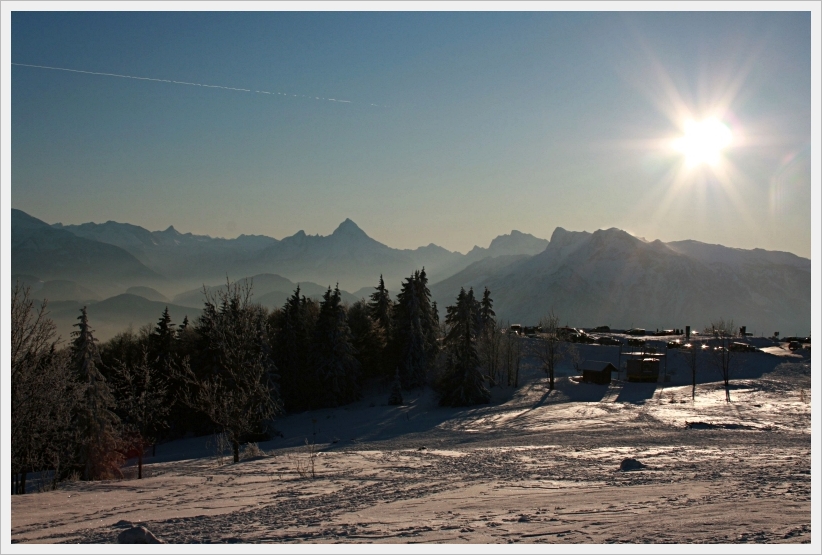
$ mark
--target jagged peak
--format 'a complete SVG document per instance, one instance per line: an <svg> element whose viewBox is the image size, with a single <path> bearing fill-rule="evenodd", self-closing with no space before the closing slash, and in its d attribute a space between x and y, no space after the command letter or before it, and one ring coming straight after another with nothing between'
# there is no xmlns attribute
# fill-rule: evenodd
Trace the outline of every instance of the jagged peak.
<svg viewBox="0 0 822 555"><path fill-rule="evenodd" d="M555 243L560 244L577 239L591 236L592 234L586 231L570 231L558 226L552 234L550 241L551 245Z"/></svg>
<svg viewBox="0 0 822 555"><path fill-rule="evenodd" d="M346 218L335 230L331 235L338 235L342 234L351 235L366 235L364 231L352 220L350 218Z"/></svg>

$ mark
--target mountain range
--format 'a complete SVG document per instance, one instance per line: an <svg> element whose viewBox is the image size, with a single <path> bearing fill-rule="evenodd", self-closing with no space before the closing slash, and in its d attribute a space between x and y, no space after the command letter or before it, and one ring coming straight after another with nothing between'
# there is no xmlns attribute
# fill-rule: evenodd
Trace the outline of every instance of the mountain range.
<svg viewBox="0 0 822 555"><path fill-rule="evenodd" d="M792 333L808 333L811 316L811 261L786 252L738 249L692 241L665 243L659 241L647 242L615 228L593 232L571 232L557 227L545 251L533 256L499 257L480 261L431 287L432 297L440 303L451 304L460 287L481 292L486 286L493 292L497 317L523 324L535 323L552 308L564 323L580 326L643 327L649 329L683 328L688 325L700 330L716 318L733 319L737 325L769 334L774 331L788 330Z"/></svg>
<svg viewBox="0 0 822 555"><path fill-rule="evenodd" d="M130 300L110 303L122 309L121 319L111 318L118 310L106 309L110 325L139 322L141 301L179 306L179 313L202 307L203 289L213 292L228 279L254 279L254 300L270 307L281 306L299 283L304 295L316 298L338 283L347 302L369 296L382 274L389 291L396 295L402 279L425 266L433 298L442 307L452 304L460 288L491 289L499 319L526 324L534 323L553 308L563 321L575 326L595 326L665 328L691 326L700 328L716 317L731 318L750 329L806 334L810 327L810 260L786 252L739 249L693 241L650 242L614 228L588 233L555 229L550 241L517 231L495 238L487 248L476 246L465 255L432 244L414 249L394 249L371 238L348 218L329 236L309 235L302 231L282 239L248 235L227 239L181 233L171 226L163 231L152 231L127 223L48 224L14 208L12 212L12 274L52 301L100 303L126 293Z"/></svg>

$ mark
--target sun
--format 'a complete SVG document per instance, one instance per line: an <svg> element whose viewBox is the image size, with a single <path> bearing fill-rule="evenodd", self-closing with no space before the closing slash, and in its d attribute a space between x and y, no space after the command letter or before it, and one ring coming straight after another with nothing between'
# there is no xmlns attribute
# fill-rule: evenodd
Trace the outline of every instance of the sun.
<svg viewBox="0 0 822 555"><path fill-rule="evenodd" d="M688 120L684 123L684 135L674 141L674 148L685 156L686 167L693 167L705 164L714 167L718 165L721 159L721 153L730 143L732 138L730 129L716 117L712 117L699 121Z"/></svg>

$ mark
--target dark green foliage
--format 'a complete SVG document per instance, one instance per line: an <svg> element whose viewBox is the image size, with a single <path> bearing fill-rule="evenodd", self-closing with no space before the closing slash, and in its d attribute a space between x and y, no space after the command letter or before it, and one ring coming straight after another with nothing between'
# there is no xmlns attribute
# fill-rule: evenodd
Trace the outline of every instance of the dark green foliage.
<svg viewBox="0 0 822 555"><path fill-rule="evenodd" d="M189 321L186 314L182 323L179 327L177 331L177 335L178 339L182 338L185 334L189 327Z"/></svg>
<svg viewBox="0 0 822 555"><path fill-rule="evenodd" d="M175 330L168 311L168 307L166 307L150 336L150 350L151 358L156 360L159 367L171 368L177 340L177 330Z"/></svg>
<svg viewBox="0 0 822 555"><path fill-rule="evenodd" d="M403 386L408 389L426 385L428 372L435 359L438 349L437 339L439 334L439 323L430 299L430 292L427 287L427 279L424 269L415 273L404 281L394 307L393 322L392 355L400 371L400 376Z"/></svg>
<svg viewBox="0 0 822 555"><path fill-rule="evenodd" d="M361 299L349 307L347 311L347 321L351 331L352 343L362 370L362 378L369 379L387 377L385 358L386 338L384 328L372 317L369 306Z"/></svg>
<svg viewBox="0 0 822 555"><path fill-rule="evenodd" d="M375 288L375 292L371 294L368 306L371 316L381 327L385 337L390 337L392 330L392 314L393 304L388 291L385 287L382 274L380 276L379 285Z"/></svg>
<svg viewBox="0 0 822 555"><path fill-rule="evenodd" d="M126 364L133 365L138 364L142 356L143 350L149 346L149 334L147 328L142 328L139 332L135 332L130 328L119 333L109 340L99 346L99 350L102 363L102 370L107 379L112 377L114 369L120 364Z"/></svg>
<svg viewBox="0 0 822 555"><path fill-rule="evenodd" d="M310 354L316 322L319 314L319 307L316 302L301 295L299 285L282 308L272 314L270 320L273 333L272 349L274 359L280 375L280 389L285 409L290 412L294 412L307 409L313 406L318 385L310 364Z"/></svg>
<svg viewBox="0 0 822 555"><path fill-rule="evenodd" d="M358 382L361 365L355 357L355 350L352 344L351 332L348 325L344 308L341 304L339 287L333 290L329 287L320 304L320 310L315 329L311 360L319 388L316 394L318 406L331 407L347 404L359 398Z"/></svg>
<svg viewBox="0 0 822 555"><path fill-rule="evenodd" d="M477 348L485 375L492 387L504 380L501 374L502 335L498 327L496 321L489 289L486 286L479 308L479 329L477 335Z"/></svg>
<svg viewBox="0 0 822 555"><path fill-rule="evenodd" d="M484 291L482 300L480 304L479 316L480 324L480 335L489 327L496 327L495 313L492 308L493 304L493 300L490 296L490 290L486 287Z"/></svg>
<svg viewBox="0 0 822 555"><path fill-rule="evenodd" d="M462 288L455 305L447 307L446 323L449 328L445 338L446 358L446 368L439 385L440 404L452 406L465 406L486 403L490 400L490 393L484 384L476 342L476 337L479 303L475 300L472 289L467 294Z"/></svg>
<svg viewBox="0 0 822 555"><path fill-rule="evenodd" d="M398 367L395 371L395 377L393 382L391 391L388 402L389 405L403 405L404 401L402 395L402 391L401 382L399 374L399 370Z"/></svg>

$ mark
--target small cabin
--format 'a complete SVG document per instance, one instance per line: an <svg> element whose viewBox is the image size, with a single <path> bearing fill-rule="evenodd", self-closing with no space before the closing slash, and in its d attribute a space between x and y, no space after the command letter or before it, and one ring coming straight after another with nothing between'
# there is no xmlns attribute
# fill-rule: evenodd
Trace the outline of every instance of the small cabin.
<svg viewBox="0 0 822 555"><path fill-rule="evenodd" d="M522 325L518 324L514 324L509 326L509 331L513 333L518 335L522 335L523 333L523 329Z"/></svg>
<svg viewBox="0 0 822 555"><path fill-rule="evenodd" d="M627 360L627 380L633 382L657 382L659 378L660 360L657 358L639 358L637 359L631 359Z"/></svg>
<svg viewBox="0 0 822 555"><path fill-rule="evenodd" d="M617 368L612 364L608 362L598 361L586 361L581 365L582 373L582 380L585 382L604 385L610 384L611 378L611 373L617 371Z"/></svg>

